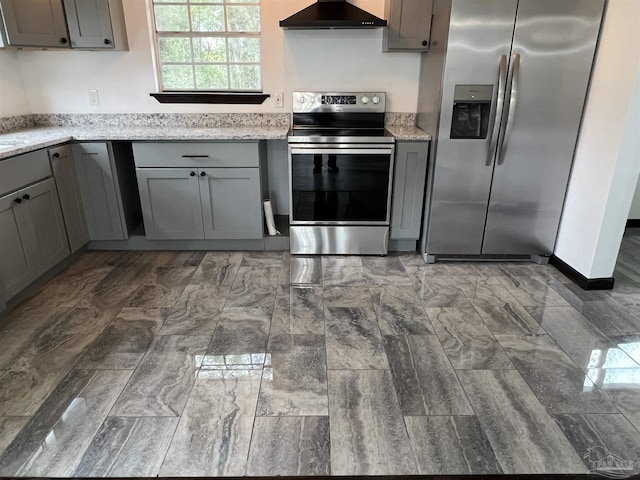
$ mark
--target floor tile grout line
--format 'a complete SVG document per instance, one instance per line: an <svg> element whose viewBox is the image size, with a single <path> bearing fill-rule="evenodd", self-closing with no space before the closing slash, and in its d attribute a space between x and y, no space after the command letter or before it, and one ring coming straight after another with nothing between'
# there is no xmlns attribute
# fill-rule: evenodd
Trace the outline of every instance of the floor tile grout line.
<svg viewBox="0 0 640 480"><path fill-rule="evenodd" d="M244 466L244 475L248 475L249 464L251 456L251 448L253 443L256 424L258 416L258 409L260 401L260 395L262 391L262 383L264 379L264 372L265 366L264 363L261 370L260 368L260 381L259 383L251 430L251 434L249 438L249 447L248 445ZM269 342L271 338L271 332L276 306L281 277L283 274L284 252L283 250L281 257L281 263L277 281L276 283L275 292L271 309L271 315L269 325L269 330L267 336L267 342L265 356L266 361L266 355L269 355ZM273 369L273 362L271 365Z"/></svg>
<svg viewBox="0 0 640 480"><path fill-rule="evenodd" d="M116 397L113 403L108 410L105 415L102 421L98 426L94 434L84 450L77 465L74 469L74 476L81 464L82 460L98 434L106 422L110 415L109 415L117 401L126 387L134 372L131 372L128 379L123 385L120 391ZM78 397L85 390L90 381L88 381L84 388L78 393ZM93 379L98 371L94 371L91 379ZM56 423L51 427L51 431L54 431Z"/></svg>
<svg viewBox="0 0 640 480"><path fill-rule="evenodd" d="M162 457L162 461L159 464L157 472L155 476L159 476L166 461L169 452L173 443L176 434L182 420L182 415L184 412L184 408L182 414L179 416L172 433L171 434L171 439L167 443L167 447ZM192 387L185 403L185 409L192 392L195 385L195 381Z"/></svg>
<svg viewBox="0 0 640 480"><path fill-rule="evenodd" d="M567 360L578 370L582 372L585 378L589 379L598 392L603 393L601 389L584 373L583 369L579 367L575 361L571 358L549 334L545 334L543 335L538 335L535 337L545 336L565 355ZM532 384L528 382L525 376L522 371L518 368L513 356L508 353L508 351L504 350L505 353L510 360L513 365L515 370L520 374L525 382L529 387L535 396L538 400L543 406L549 415L553 413L548 411L548 407L542 401L536 393ZM621 413L622 413L614 402L609 399L611 404ZM564 307L557 307L560 308L566 308Z"/></svg>

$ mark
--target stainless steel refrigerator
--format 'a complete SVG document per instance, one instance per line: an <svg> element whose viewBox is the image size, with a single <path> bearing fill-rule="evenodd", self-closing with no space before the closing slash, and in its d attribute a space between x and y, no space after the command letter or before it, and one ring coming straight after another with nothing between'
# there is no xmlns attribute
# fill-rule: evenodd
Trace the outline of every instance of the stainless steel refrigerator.
<svg viewBox="0 0 640 480"><path fill-rule="evenodd" d="M605 0L434 0L431 49L422 57L418 114L418 125L433 135L421 246L427 262L440 258L475 255L542 258L553 253L604 10Z"/></svg>

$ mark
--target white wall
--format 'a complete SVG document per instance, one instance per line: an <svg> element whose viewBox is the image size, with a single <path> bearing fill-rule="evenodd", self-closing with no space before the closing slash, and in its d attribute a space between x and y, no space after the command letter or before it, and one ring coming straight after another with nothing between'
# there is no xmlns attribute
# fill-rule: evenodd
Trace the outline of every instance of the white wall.
<svg viewBox="0 0 640 480"><path fill-rule="evenodd" d="M625 224L640 171L640 30L640 3L636 0L610 0L602 33L578 144L555 254L582 274L588 278L612 277Z"/></svg>
<svg viewBox="0 0 640 480"><path fill-rule="evenodd" d="M278 21L310 4L310 0L262 0L263 85L265 93L285 92L285 109L274 109L272 97L261 106L201 105L162 105L148 95L156 90L150 38L148 31L147 8L144 0L123 0L130 51L126 52L38 51L19 51L18 57L32 113L164 112L277 112L290 111L291 92L300 89L329 89L338 90L361 89L383 90L389 93L387 110L398 112L416 112L417 86L420 58L417 53L382 53L382 29L364 30L284 31L278 25ZM359 0L354 3L379 16L384 15L384 0ZM99 89L101 103L100 107L89 107L87 89Z"/></svg>
<svg viewBox="0 0 640 480"><path fill-rule="evenodd" d="M629 219L640 220L640 178L639 178L632 204L628 217Z"/></svg>
<svg viewBox="0 0 640 480"><path fill-rule="evenodd" d="M17 55L16 51L0 49L0 117L28 114L31 112L25 91L20 71Z"/></svg>

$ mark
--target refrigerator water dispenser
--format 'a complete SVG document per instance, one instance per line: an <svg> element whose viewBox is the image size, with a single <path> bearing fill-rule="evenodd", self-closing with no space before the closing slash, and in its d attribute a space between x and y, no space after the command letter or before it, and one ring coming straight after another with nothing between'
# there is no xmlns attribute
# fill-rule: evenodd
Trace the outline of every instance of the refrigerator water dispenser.
<svg viewBox="0 0 640 480"><path fill-rule="evenodd" d="M493 93L493 85L455 85L453 110L450 139L487 139L489 120L491 113L491 108Z"/></svg>

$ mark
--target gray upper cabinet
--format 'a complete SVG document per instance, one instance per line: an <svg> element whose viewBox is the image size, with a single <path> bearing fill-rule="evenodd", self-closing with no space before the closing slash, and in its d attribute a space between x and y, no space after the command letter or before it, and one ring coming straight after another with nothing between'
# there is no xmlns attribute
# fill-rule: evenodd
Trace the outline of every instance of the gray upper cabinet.
<svg viewBox="0 0 640 480"><path fill-rule="evenodd" d="M73 159L72 150L70 145L65 145L48 151L54 177L57 187L65 225L70 246L73 253L86 244L89 240L89 235L75 165Z"/></svg>
<svg viewBox="0 0 640 480"><path fill-rule="evenodd" d="M258 168L214 168L200 170L199 174L205 238L210 239L263 239L263 229L260 176Z"/></svg>
<svg viewBox="0 0 640 480"><path fill-rule="evenodd" d="M77 172L84 211L91 240L124 240L126 236L126 227L124 223L124 214L118 185L115 180L117 176L114 162L109 143L79 143L72 146L74 160Z"/></svg>
<svg viewBox="0 0 640 480"><path fill-rule="evenodd" d="M391 232L390 236L392 239L419 240L425 190L429 142L397 142L393 191L391 221Z"/></svg>
<svg viewBox="0 0 640 480"><path fill-rule="evenodd" d="M122 0L0 0L8 44L17 47L48 47L99 50L128 50L128 45Z"/></svg>
<svg viewBox="0 0 640 480"><path fill-rule="evenodd" d="M433 0L385 0L385 11L389 26L384 29L383 46L383 51L425 51L429 49Z"/></svg>
<svg viewBox="0 0 640 480"><path fill-rule="evenodd" d="M121 0L64 0L64 5L72 48L119 50L124 50L128 49L126 33L124 26L124 18Z"/></svg>
<svg viewBox="0 0 640 480"><path fill-rule="evenodd" d="M0 4L7 34L7 43L12 46L32 46L70 48L62 0L0 0Z"/></svg>
<svg viewBox="0 0 640 480"><path fill-rule="evenodd" d="M146 238L152 240L185 239L204 239L202 210L199 196L197 169L169 168L145 168L136 170L137 177L144 222Z"/></svg>

